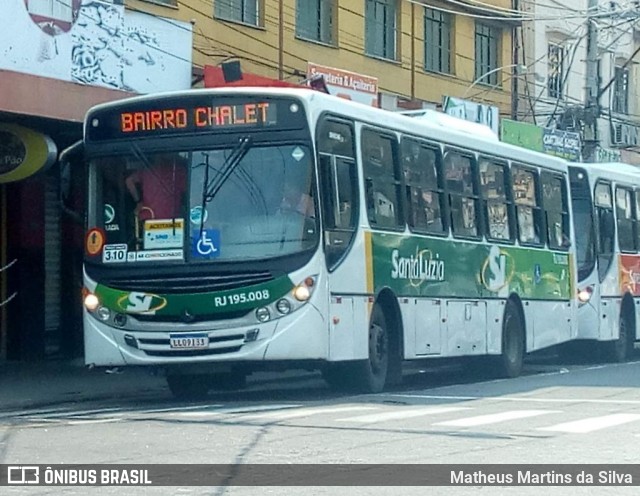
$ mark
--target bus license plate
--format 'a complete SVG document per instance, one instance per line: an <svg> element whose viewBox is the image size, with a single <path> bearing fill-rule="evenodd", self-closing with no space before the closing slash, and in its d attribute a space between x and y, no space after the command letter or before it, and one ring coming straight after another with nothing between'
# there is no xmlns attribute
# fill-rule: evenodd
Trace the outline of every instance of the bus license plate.
<svg viewBox="0 0 640 496"><path fill-rule="evenodd" d="M208 348L209 342L208 334L204 333L194 333L190 334L170 334L170 349L203 349Z"/></svg>

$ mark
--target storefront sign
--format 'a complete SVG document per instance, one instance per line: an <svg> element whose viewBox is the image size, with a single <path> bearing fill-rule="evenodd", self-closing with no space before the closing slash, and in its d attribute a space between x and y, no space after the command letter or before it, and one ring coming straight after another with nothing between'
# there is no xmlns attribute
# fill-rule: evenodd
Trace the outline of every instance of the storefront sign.
<svg viewBox="0 0 640 496"><path fill-rule="evenodd" d="M581 156L581 142L580 133L548 128L543 128L543 151L548 154L574 161L579 161Z"/></svg>
<svg viewBox="0 0 640 496"><path fill-rule="evenodd" d="M500 127L501 129L501 141L534 151L543 152L543 128L537 126L533 124L507 119L502 119Z"/></svg>
<svg viewBox="0 0 640 496"><path fill-rule="evenodd" d="M549 128L538 127L533 124L505 119L501 119L501 141L512 144L535 151L540 152L574 161L579 161L581 156L581 139L579 133Z"/></svg>
<svg viewBox="0 0 640 496"><path fill-rule="evenodd" d="M453 97L445 96L443 102L443 112L450 115L469 121L485 125L489 127L497 136L499 129L499 111L498 107L486 105L471 101Z"/></svg>
<svg viewBox="0 0 640 496"><path fill-rule="evenodd" d="M45 170L55 162L57 155L57 150L53 141L47 136L18 125L8 124L0 124L0 183L6 183L20 180L30 176L39 171Z"/></svg>
<svg viewBox="0 0 640 496"><path fill-rule="evenodd" d="M307 70L307 77L310 78L317 75L323 76L325 84L331 94L350 100L373 106L377 106L378 98L378 82L377 78L344 70L320 65L309 62Z"/></svg>

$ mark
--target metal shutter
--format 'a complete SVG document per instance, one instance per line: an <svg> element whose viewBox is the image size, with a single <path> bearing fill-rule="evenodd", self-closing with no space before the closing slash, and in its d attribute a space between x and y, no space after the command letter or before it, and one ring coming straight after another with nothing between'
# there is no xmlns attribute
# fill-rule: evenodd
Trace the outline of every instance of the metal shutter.
<svg viewBox="0 0 640 496"><path fill-rule="evenodd" d="M59 336L61 304L61 213L59 203L59 179L57 174L48 174L45 185L45 236L44 257L45 279L45 353L49 355L59 351Z"/></svg>

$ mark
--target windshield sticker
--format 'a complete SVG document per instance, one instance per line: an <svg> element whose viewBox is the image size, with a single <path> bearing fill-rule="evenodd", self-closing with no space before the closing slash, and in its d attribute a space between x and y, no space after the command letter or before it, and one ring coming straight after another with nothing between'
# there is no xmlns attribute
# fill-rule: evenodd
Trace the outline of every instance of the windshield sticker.
<svg viewBox="0 0 640 496"><path fill-rule="evenodd" d="M104 223L106 224L110 224L114 221L115 217L115 211L114 207L110 204L106 203L104 206Z"/></svg>
<svg viewBox="0 0 640 496"><path fill-rule="evenodd" d="M192 240L192 256L198 258L206 258L208 259L220 257L220 231L217 229L203 229L199 237L194 237Z"/></svg>
<svg viewBox="0 0 640 496"><path fill-rule="evenodd" d="M190 209L190 222L195 225L198 225L206 223L208 219L208 213L206 209L204 211L204 219L202 219L202 206L196 206Z"/></svg>
<svg viewBox="0 0 640 496"><path fill-rule="evenodd" d="M299 162L301 160L305 157L305 152L299 147L295 147L292 152L292 156L295 160Z"/></svg>
<svg viewBox="0 0 640 496"><path fill-rule="evenodd" d="M103 230L99 228L93 228L88 231L86 236L85 243L86 251L88 255L93 256L98 255L101 251L105 243L106 236Z"/></svg>
<svg viewBox="0 0 640 496"><path fill-rule="evenodd" d="M184 256L183 252L180 248L180 250L165 250L143 251L135 253L135 261L139 262L144 261L176 260L183 260Z"/></svg>
<svg viewBox="0 0 640 496"><path fill-rule="evenodd" d="M164 248L179 248L183 246L184 238L184 224L183 219L166 219L162 220L146 220L144 223L144 250Z"/></svg>
<svg viewBox="0 0 640 496"><path fill-rule="evenodd" d="M102 257L102 263L121 263L127 261L127 253L128 249L126 244L108 244L104 246Z"/></svg>

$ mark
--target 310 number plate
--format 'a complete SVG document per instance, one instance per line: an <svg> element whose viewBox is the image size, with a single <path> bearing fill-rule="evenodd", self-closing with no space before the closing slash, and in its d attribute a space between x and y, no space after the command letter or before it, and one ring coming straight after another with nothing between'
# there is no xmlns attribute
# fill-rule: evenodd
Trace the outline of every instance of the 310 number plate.
<svg viewBox="0 0 640 496"><path fill-rule="evenodd" d="M207 333L190 333L186 334L170 334L170 349L177 349L190 350L193 349L206 349L209 345L209 338Z"/></svg>

